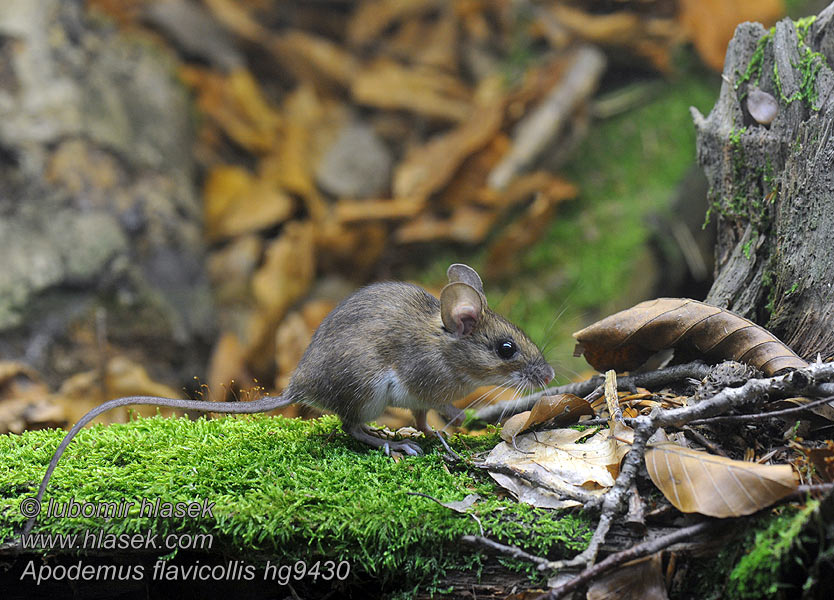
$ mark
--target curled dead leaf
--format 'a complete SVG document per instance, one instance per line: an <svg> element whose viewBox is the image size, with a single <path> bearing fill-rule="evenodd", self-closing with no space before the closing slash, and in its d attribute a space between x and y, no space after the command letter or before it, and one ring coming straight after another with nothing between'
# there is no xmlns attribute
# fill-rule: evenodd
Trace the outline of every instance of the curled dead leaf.
<svg viewBox="0 0 834 600"><path fill-rule="evenodd" d="M776 502L794 491L799 483L791 465L765 465L757 463L735 460L698 451L669 442L662 442L648 447L645 456L646 466L651 479L669 501L679 510L686 513L696 512L705 515L721 518L734 517L751 514Z"/></svg>
<svg viewBox="0 0 834 600"><path fill-rule="evenodd" d="M544 396L539 399L531 410L514 415L503 425L500 436L503 440L510 443L519 434L534 426L552 420L556 426L562 427L577 422L581 415L593 415L594 411L586 400L572 394L560 394L552 396Z"/></svg>
<svg viewBox="0 0 834 600"><path fill-rule="evenodd" d="M644 302L599 321L573 334L577 341L575 355L584 354L587 361L598 370L630 370L638 367L657 351L669 348L676 348L695 355L717 360L728 359L750 364L770 376L786 369L807 367L807 363L769 332L760 326L731 312L690 299L676 298L661 298Z"/></svg>
<svg viewBox="0 0 834 600"><path fill-rule="evenodd" d="M269 228L282 222L290 217L295 207L294 201L284 192L273 183L260 178L256 178L243 168L235 166L218 166L209 173L204 193L206 233L210 240L222 239Z"/></svg>

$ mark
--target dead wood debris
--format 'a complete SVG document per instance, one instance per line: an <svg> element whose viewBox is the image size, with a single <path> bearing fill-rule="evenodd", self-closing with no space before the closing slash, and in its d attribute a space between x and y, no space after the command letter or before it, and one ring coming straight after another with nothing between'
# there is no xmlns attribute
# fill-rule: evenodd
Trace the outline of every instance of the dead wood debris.
<svg viewBox="0 0 834 600"><path fill-rule="evenodd" d="M611 528L628 506L633 513L635 500L642 504L639 490L647 485L646 465L650 463L675 471L671 478L676 489L672 493L657 481L651 466L648 473L672 505L686 512L710 516L743 518L776 502L797 498L797 492L832 493L827 467L834 457L830 442L815 441L812 424L805 439L794 439L786 448L780 433L795 430L796 423L819 417L812 410L833 403L834 363L818 362L772 378L751 378L740 384L732 379L732 373L741 371L720 365L710 368L698 362L613 380L612 371L606 375L608 420L614 430L620 427L620 436L632 436L615 481L602 493L594 494L588 486L566 485L546 471L529 474L511 462L489 465L489 469L523 480L561 498L582 504L585 510L599 511L599 521L587 549L571 559L552 561L482 537L468 536L463 540L495 552L533 562L540 570L558 575L551 580L551 590L540 598L556 599L628 561L657 552L723 525L719 519L707 519L613 553L600 562L596 561ZM601 402L599 377L570 387L573 392L592 390L585 396ZM625 398L635 398L639 403L651 398L660 399L656 405L645 404L635 416L626 415ZM712 450L721 449L725 458L691 448L675 429L688 431L694 443ZM708 485L696 483L695 470L711 470L709 480L722 489L711 492ZM667 519L680 512L656 509L645 513L645 520ZM788 409L768 410L768 404L777 405L781 398L802 398ZM649 380L658 391L634 394L628 389ZM658 462L649 455L671 451L677 458ZM745 429L743 423L768 421L769 428ZM540 401L570 386L561 386L538 394ZM831 426L831 418L817 424L821 433ZM726 387L721 386L715 373L728 377ZM781 465L762 465L779 455ZM612 417L622 409L624 425ZM563 574L578 569L582 571L567 580ZM810 466L808 458L815 453L817 468ZM740 503L734 501L733 481L737 487ZM533 435L544 439L546 432L540 431ZM729 439L742 445L726 445ZM622 391L613 398L616 387ZM685 390L683 397L675 390Z"/></svg>

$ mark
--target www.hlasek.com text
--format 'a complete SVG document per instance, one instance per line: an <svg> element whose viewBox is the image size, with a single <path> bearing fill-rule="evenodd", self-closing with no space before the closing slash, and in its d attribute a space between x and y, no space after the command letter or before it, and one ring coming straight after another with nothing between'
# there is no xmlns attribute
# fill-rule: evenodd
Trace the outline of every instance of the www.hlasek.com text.
<svg viewBox="0 0 834 600"><path fill-rule="evenodd" d="M161 535L149 529L142 533L108 533L104 530L87 529L74 534L52 534L30 533L21 536L21 548L26 549L44 549L53 550L57 549L116 550L210 550L213 545L213 534L201 533L175 533Z"/></svg>
<svg viewBox="0 0 834 600"><path fill-rule="evenodd" d="M283 585L304 579L315 581L344 581L350 574L350 564L346 561L316 561L309 564L300 560L292 564L273 564L269 561L260 568L240 560L228 561L222 564L202 564L198 559L195 563L183 565L157 559L152 565L136 564L86 564L82 558L70 565L51 565L29 560L19 579L40 585L45 582L66 581L74 582L85 581L139 581L149 578L155 581L254 581L258 575L258 571L262 570L262 579Z"/></svg>

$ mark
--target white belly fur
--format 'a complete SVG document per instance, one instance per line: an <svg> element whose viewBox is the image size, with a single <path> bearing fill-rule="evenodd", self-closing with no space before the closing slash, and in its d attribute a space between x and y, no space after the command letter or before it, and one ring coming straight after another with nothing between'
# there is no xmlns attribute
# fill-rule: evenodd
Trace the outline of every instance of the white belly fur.
<svg viewBox="0 0 834 600"><path fill-rule="evenodd" d="M372 383L373 391L370 399L361 414L361 421L366 422L376 419L384 410L386 406L392 406L410 409L417 409L425 407L418 399L411 395L394 370L390 368Z"/></svg>

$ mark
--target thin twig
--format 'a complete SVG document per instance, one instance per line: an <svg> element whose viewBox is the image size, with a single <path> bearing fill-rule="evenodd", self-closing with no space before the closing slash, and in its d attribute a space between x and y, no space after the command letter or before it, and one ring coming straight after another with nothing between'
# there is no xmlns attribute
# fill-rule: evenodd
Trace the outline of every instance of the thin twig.
<svg viewBox="0 0 834 600"><path fill-rule="evenodd" d="M816 406L830 402L834 399L834 397L830 396L824 398L820 398L799 406L780 410L737 415L723 415L692 421L688 424L691 426L716 423L721 422L740 422L760 420L764 420L773 417L778 417L803 411Z"/></svg>
<svg viewBox="0 0 834 600"><path fill-rule="evenodd" d="M529 561L539 565L545 565L550 562L545 558L530 554L515 546L504 545L482 536L477 536L465 535L460 539L464 542L481 546L508 556Z"/></svg>
<svg viewBox="0 0 834 600"><path fill-rule="evenodd" d="M489 422L495 422L503 414L509 416L531 409L542 396L562 394L572 394L582 397L586 397L596 389L604 384L604 377L600 375L584 381L559 386L555 386L528 396L520 400L514 400L497 403L483 408L476 413L477 418ZM693 362L648 372L626 376L618 377L618 389L627 390L637 387L644 387L653 388L671 384L687 378L702 379L707 376L712 368L700 360Z"/></svg>
<svg viewBox="0 0 834 600"><path fill-rule="evenodd" d="M637 473L642 464L647 442L656 429L649 417L642 417L635 430L632 448L626 456L621 470L613 486L602 497L595 497L593 502L586 503L586 510L602 503L599 521L596 529L587 548L581 553L572 559L552 562L547 565L548 569L558 570L568 567L593 564L601 546L604 542L614 518L622 507Z"/></svg>
<svg viewBox="0 0 834 600"><path fill-rule="evenodd" d="M586 505L597 503L600 497L589 492L579 487L560 480L556 478L546 481L539 476L534 472L525 472L513 469L505 464L494 464L485 463L476 465L488 471L501 474L526 481L534 486L538 487L557 495L561 499L567 498L575 500Z"/></svg>

